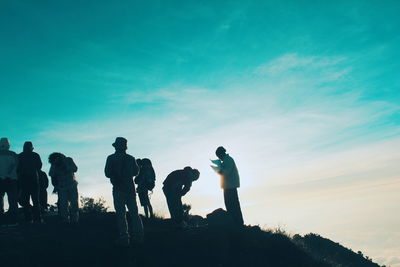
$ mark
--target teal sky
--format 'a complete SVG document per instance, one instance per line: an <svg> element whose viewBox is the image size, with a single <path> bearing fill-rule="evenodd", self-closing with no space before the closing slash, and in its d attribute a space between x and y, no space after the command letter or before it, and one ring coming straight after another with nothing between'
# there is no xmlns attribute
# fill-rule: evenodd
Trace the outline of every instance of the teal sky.
<svg viewBox="0 0 400 267"><path fill-rule="evenodd" d="M59 151L71 156L77 161L81 195L111 197L111 187L103 174L104 160L112 151L111 144L116 136L125 136L129 141L129 152L137 157L151 157L157 173L157 186L153 198L157 211L164 215L166 208L160 187L163 178L171 171L191 164L201 170L201 177L185 200L192 203L194 212L203 215L223 205L217 179L208 166L217 145L224 145L237 162L243 185L240 194L246 220L267 227L281 226L295 233L317 232L356 250L360 250L383 264L400 267L400 238L398 209L400 184L399 150L400 138L400 1L112 1L30 1L6 0L0 2L0 71L2 123L0 133L11 140L13 150L20 153L24 141L31 139L45 162L50 152Z"/></svg>

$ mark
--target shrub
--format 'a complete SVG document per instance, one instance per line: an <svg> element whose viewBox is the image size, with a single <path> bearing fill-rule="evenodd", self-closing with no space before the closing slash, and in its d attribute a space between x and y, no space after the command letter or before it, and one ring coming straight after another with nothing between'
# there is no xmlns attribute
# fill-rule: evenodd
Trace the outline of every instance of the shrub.
<svg viewBox="0 0 400 267"><path fill-rule="evenodd" d="M105 205L106 201L101 197L96 200L96 199L88 197L83 197L82 195L80 199L81 205L81 211L84 213L103 213L107 212L108 207L106 206Z"/></svg>

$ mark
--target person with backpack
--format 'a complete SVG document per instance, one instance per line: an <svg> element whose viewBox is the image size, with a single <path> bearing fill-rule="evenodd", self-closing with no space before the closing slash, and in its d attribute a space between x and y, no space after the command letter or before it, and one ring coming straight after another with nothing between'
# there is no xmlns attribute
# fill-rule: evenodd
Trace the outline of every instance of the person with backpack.
<svg viewBox="0 0 400 267"><path fill-rule="evenodd" d="M23 208L25 221L32 224L33 220L37 223L42 223L41 212L39 197L39 172L42 166L42 162L40 157L38 153L32 152L34 148L32 142L28 141L24 143L23 150L18 156L19 163L17 170L21 190L20 203ZM33 206L30 205L30 199L32 199Z"/></svg>
<svg viewBox="0 0 400 267"><path fill-rule="evenodd" d="M18 157L16 153L10 150L10 143L8 138L1 138L0 141L0 196L4 196L5 192L7 194L9 206L7 217L8 221L6 223L9 225L17 225L18 199L18 178L17 173L18 161Z"/></svg>
<svg viewBox="0 0 400 267"><path fill-rule="evenodd" d="M155 173L151 161L147 157L143 159L138 159L137 161L139 168L139 174L135 177L135 182L138 186L137 185L137 190L139 197L140 203L144 210L146 218L153 218L153 209L149 197L149 191L153 190L155 186Z"/></svg>
<svg viewBox="0 0 400 267"><path fill-rule="evenodd" d="M237 190L240 186L240 180L238 170L236 166L235 162L231 156L226 153L226 149L221 146L217 148L215 153L219 160L219 172L221 179L221 188L223 189L224 199L225 204L227 212L232 218L238 226L242 226L244 223L239 200Z"/></svg>
<svg viewBox="0 0 400 267"><path fill-rule="evenodd" d="M58 199L57 203L59 214L61 218L64 223L78 223L79 219L79 204L78 183L76 179L75 174L78 169L72 158L68 157L61 153L56 152L49 155L49 162L51 166L49 173L54 187L54 192L58 192Z"/></svg>
<svg viewBox="0 0 400 267"><path fill-rule="evenodd" d="M110 179L110 181L113 186L112 192L114 205L119 233L119 237L116 241L116 245L129 246L131 239L135 242L142 242L144 234L143 225L138 213L138 209L136 199L136 195L133 177L137 175L139 171L138 166L134 157L126 153L127 147L127 139L118 136L113 144L112 144L115 149L115 153L108 156L105 165L105 176ZM128 229L126 214L126 207L128 208L129 214L130 224L132 228Z"/></svg>
<svg viewBox="0 0 400 267"><path fill-rule="evenodd" d="M39 173L39 199L41 210L42 213L47 211L48 209L48 198L47 189L49 185L49 180L47 175L44 171L40 170Z"/></svg>
<svg viewBox="0 0 400 267"><path fill-rule="evenodd" d="M181 198L189 191L192 185L193 181L198 180L200 173L197 169L193 169L190 167L185 167L184 169L176 170L169 174L166 178L163 183L163 191L166 198L169 211L172 221L181 228L185 228L187 225L183 218L183 207Z"/></svg>

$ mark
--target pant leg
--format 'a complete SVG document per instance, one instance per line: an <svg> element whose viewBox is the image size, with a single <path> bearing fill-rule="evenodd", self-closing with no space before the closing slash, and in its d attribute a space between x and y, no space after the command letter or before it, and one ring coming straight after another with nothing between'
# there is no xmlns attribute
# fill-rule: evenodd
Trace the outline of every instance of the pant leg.
<svg viewBox="0 0 400 267"><path fill-rule="evenodd" d="M143 226L141 219L138 213L138 209L137 205L136 196L135 194L128 194L126 204L127 207L129 212L131 224L132 228L130 232L135 236L138 237L142 237L144 233Z"/></svg>
<svg viewBox="0 0 400 267"><path fill-rule="evenodd" d="M244 223L242 214L239 200L237 190L236 188L232 189L224 189L224 200L227 211L231 216L235 222L235 223L239 225L243 225Z"/></svg>
<svg viewBox="0 0 400 267"><path fill-rule="evenodd" d="M62 189L63 190L58 190L58 204L59 214L61 218L64 222L69 222L68 201L68 190Z"/></svg>
<svg viewBox="0 0 400 267"><path fill-rule="evenodd" d="M117 225L120 237L121 236L129 236L128 229L128 227L126 217L126 201L127 197L126 193L113 189L113 196L114 208L116 213Z"/></svg>
<svg viewBox="0 0 400 267"><path fill-rule="evenodd" d="M8 196L9 207L10 223L15 223L17 222L18 208L18 184L16 180L10 180L10 179L6 181L7 183L6 188L7 198Z"/></svg>
<svg viewBox="0 0 400 267"><path fill-rule="evenodd" d="M41 211L39 197L39 184L36 182L30 186L30 195L32 200L33 208L32 207L33 213L33 219L36 221L41 221Z"/></svg>
<svg viewBox="0 0 400 267"><path fill-rule="evenodd" d="M29 186L25 183L23 183L21 187L21 194L19 200L20 204L23 208L24 216L26 222L28 222L32 220L32 216L30 202L30 190Z"/></svg>
<svg viewBox="0 0 400 267"><path fill-rule="evenodd" d="M179 192L173 191L167 191L166 194L168 207L171 215L171 219L176 223L181 223L183 220L183 208L181 198L181 194L180 196Z"/></svg>
<svg viewBox="0 0 400 267"><path fill-rule="evenodd" d="M176 216L175 210L174 206L175 207L173 199L173 195L169 191L168 189L163 188L163 191L166 198L167 204L171 219L174 220Z"/></svg>
<svg viewBox="0 0 400 267"><path fill-rule="evenodd" d="M181 223L183 220L183 207L181 197L177 192L174 197L174 201L176 217L176 221L177 223Z"/></svg>
<svg viewBox="0 0 400 267"><path fill-rule="evenodd" d="M45 187L41 187L39 191L39 198L41 209L43 210L47 209L48 205L48 200L47 189Z"/></svg>
<svg viewBox="0 0 400 267"><path fill-rule="evenodd" d="M71 222L75 222L74 223L78 222L79 218L79 196L78 192L77 185L76 185L69 189L68 193L68 197L70 204L70 214Z"/></svg>

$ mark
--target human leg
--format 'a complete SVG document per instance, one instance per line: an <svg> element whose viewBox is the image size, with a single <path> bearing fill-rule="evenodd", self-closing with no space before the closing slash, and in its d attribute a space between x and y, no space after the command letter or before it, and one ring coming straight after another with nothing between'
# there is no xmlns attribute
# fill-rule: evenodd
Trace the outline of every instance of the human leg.
<svg viewBox="0 0 400 267"><path fill-rule="evenodd" d="M236 188L232 189L224 189L224 200L227 211L235 222L235 223L239 225L243 225L244 223L242 214L239 200L237 190Z"/></svg>
<svg viewBox="0 0 400 267"><path fill-rule="evenodd" d="M145 194L143 191L144 190L138 190L139 201L141 206L143 207L145 213L146 219L148 216L148 211L146 203Z"/></svg>
<svg viewBox="0 0 400 267"><path fill-rule="evenodd" d="M177 222L178 222L178 218L179 216L177 213L177 197L175 192L165 189L164 190L163 188L166 199L168 208L170 215L172 221Z"/></svg>
<svg viewBox="0 0 400 267"><path fill-rule="evenodd" d="M69 219L68 204L68 191L64 189L60 190L58 190L58 206L59 214L63 222L69 223Z"/></svg>
<svg viewBox="0 0 400 267"><path fill-rule="evenodd" d="M138 213L138 209L136 200L136 196L133 194L129 194L126 203L127 207L129 211L130 219L132 228L130 232L132 233L134 238L142 239L144 233L143 226L141 219Z"/></svg>
<svg viewBox="0 0 400 267"><path fill-rule="evenodd" d="M182 223L183 219L183 207L181 197L178 193L177 195L176 193L175 198L174 200L175 204L176 222L178 223Z"/></svg>
<svg viewBox="0 0 400 267"><path fill-rule="evenodd" d="M42 220L41 215L41 211L39 197L39 184L37 183L33 183L35 184L32 184L30 189L30 193L32 200L33 208L33 219L37 222L41 222Z"/></svg>
<svg viewBox="0 0 400 267"><path fill-rule="evenodd" d="M48 200L47 189L44 187L40 187L39 192L39 196L40 206L42 211L46 211L48 208Z"/></svg>
<svg viewBox="0 0 400 267"><path fill-rule="evenodd" d="M150 200L148 193L147 196L147 205L148 203L147 207L148 206L150 218L153 218L154 217L153 210Z"/></svg>
<svg viewBox="0 0 400 267"><path fill-rule="evenodd" d="M151 206L150 201L148 205L148 206L150 218L153 218L154 216L152 205Z"/></svg>
<svg viewBox="0 0 400 267"><path fill-rule="evenodd" d="M25 222L31 222L32 218L31 208L30 203L30 189L27 183L26 182L22 182L21 185L21 194L19 200L20 204L23 208Z"/></svg>
<svg viewBox="0 0 400 267"><path fill-rule="evenodd" d="M149 198L147 189L145 191L141 193L142 195L140 199L141 204L144 208L146 218L153 217L152 211L152 207L151 207Z"/></svg>
<svg viewBox="0 0 400 267"><path fill-rule="evenodd" d="M120 236L124 236L128 237L129 236L128 231L128 227L126 217L126 194L123 192L113 189L113 198L114 208L116 213L117 225L119 233Z"/></svg>
<svg viewBox="0 0 400 267"><path fill-rule="evenodd" d="M9 204L9 208L8 212L11 224L17 223L18 203L18 185L16 180L7 179L6 182L6 191L8 199Z"/></svg>
<svg viewBox="0 0 400 267"><path fill-rule="evenodd" d="M71 222L73 223L77 223L79 220L79 196L77 186L76 184L74 187L70 188L68 192L68 196L70 204L70 214Z"/></svg>

